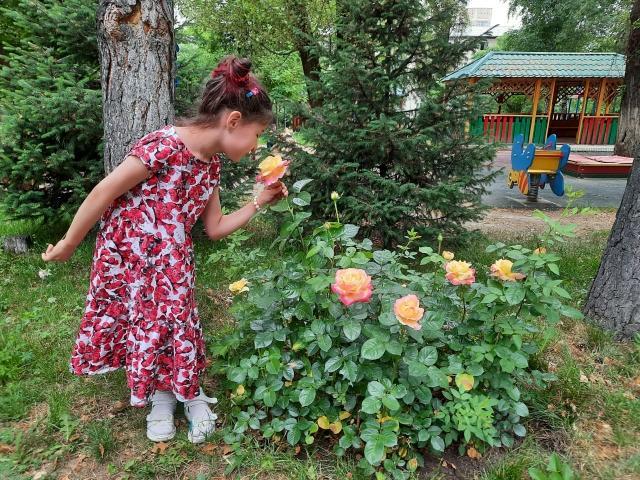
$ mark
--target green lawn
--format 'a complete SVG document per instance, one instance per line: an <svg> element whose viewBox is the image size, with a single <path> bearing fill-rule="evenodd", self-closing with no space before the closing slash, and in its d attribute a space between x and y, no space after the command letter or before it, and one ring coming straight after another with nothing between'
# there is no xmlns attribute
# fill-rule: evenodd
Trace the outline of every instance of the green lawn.
<svg viewBox="0 0 640 480"><path fill-rule="evenodd" d="M186 440L186 424L182 417L176 440L155 446L145 438L145 410L128 407L128 392L122 371L92 378L79 378L68 373L67 364L84 305L94 238L88 238L67 264L44 264L39 257L47 242L55 242L60 235L35 224L17 224L2 219L1 235L34 232L36 243L29 254L21 257L0 252L0 438L0 478L179 478L202 479L222 476L230 461L220 438L201 446L193 446ZM554 371L560 379L547 391L533 393L528 400L531 414L526 440L510 452L494 451L478 461L447 455L447 462L455 464L458 470L477 473L455 478L503 479L527 479L527 468L542 465L555 450L585 479L631 479L640 477L640 372L640 344L619 344L599 328L584 322L565 320L558 330L546 330L547 345L543 353L537 356L538 367ZM232 473L233 478L359 478L355 468L356 459L336 459L328 448L317 446L296 453L280 446L255 445L242 453L241 467ZM224 278L220 266L207 265L205 261L218 246L205 238L196 238L197 297L209 348L234 325L227 311L227 284L238 278ZM561 246L561 272L578 306L582 303L597 268L608 233L602 231ZM501 239L484 237L456 249L456 258L489 265L493 260L484 251L485 246ZM266 223L252 225L255 236L246 242L246 248L268 244L273 229ZM206 392L222 400L218 413L225 418L225 393L216 389L216 378L209 376L205 381ZM449 479L453 468L441 467L421 474L421 478ZM47 268L51 275L42 280L37 273Z"/></svg>

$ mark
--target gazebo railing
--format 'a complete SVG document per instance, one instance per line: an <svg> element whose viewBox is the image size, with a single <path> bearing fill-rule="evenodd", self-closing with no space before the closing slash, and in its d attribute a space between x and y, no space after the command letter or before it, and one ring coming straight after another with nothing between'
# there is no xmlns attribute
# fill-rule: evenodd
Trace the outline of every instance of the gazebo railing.
<svg viewBox="0 0 640 480"><path fill-rule="evenodd" d="M580 135L577 143L582 144L598 145L615 144L617 136L619 116L584 116Z"/></svg>
<svg viewBox="0 0 640 480"><path fill-rule="evenodd" d="M530 134L532 116L519 114L486 114L477 119L473 126L473 134L484 136L486 140L492 143L512 143L513 139L517 135L521 133L528 139ZM534 138L534 143L544 143L547 126L547 117L538 117L535 119Z"/></svg>
<svg viewBox="0 0 640 480"><path fill-rule="evenodd" d="M517 134L522 133L528 140L530 133L532 116L519 114L485 114L478 118L472 125L472 134L482 136L490 143L511 143ZM582 144L599 145L615 144L617 136L619 116L584 116L581 131L576 143ZM548 120L546 116L535 118L535 126L533 136L533 144L544 144L547 133L547 124ZM553 113L551 117L553 122L573 120L577 122L580 114L570 113ZM552 124L552 130L561 126ZM575 125L573 136L577 129Z"/></svg>

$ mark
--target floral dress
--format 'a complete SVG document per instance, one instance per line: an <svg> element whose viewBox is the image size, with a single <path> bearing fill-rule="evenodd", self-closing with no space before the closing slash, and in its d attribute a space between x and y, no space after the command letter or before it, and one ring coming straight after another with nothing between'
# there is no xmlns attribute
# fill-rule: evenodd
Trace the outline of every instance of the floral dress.
<svg viewBox="0 0 640 480"><path fill-rule="evenodd" d="M220 159L215 155L209 163L196 158L179 139L173 126L169 125L142 137L128 153L139 158L151 172L148 178L114 201L101 217L93 258L89 290L81 323L70 361L70 372L79 375L94 375L125 367L131 405L143 407L156 389L172 391L179 401L195 398L199 392L199 377L205 367L205 347L194 294L195 271L191 230L219 181Z"/></svg>

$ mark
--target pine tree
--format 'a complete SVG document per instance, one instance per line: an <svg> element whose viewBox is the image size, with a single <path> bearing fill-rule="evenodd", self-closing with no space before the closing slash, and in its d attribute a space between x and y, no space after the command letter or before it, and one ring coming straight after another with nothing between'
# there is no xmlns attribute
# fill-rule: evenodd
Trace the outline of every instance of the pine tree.
<svg viewBox="0 0 640 480"><path fill-rule="evenodd" d="M314 178L312 207L319 218L329 218L333 207L328 199L332 191L340 192L341 221L360 224L362 233L376 237L389 244L402 240L408 228L414 228L423 235L459 235L463 222L479 218L481 197L489 178L482 168L492 158L492 149L466 132L468 122L478 114L466 91L441 84L442 77L461 62L467 45L449 42L449 33L459 19L466 2L458 0L433 0L422 2L411 0L356 0L339 3L336 33L330 45L318 46L324 65L316 93L323 103L312 111L304 133L315 146L315 154L295 153L292 170L297 178Z"/></svg>
<svg viewBox="0 0 640 480"><path fill-rule="evenodd" d="M18 0L12 9L2 8L1 16L8 19L20 36L4 36L0 61L0 200L8 214L17 218L37 218L69 220L88 192L101 179L103 170L101 147L102 131L102 115L98 57L95 32L96 2L89 0L66 0L62 2L54 0Z"/></svg>

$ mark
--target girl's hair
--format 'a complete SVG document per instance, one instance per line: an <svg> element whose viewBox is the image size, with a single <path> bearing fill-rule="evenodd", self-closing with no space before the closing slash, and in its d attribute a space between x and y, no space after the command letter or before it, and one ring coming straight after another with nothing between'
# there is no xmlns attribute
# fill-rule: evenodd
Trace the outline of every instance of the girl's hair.
<svg viewBox="0 0 640 480"><path fill-rule="evenodd" d="M249 59L236 57L232 55L224 58L212 72L204 88L201 101L197 109L197 114L191 118L181 119L176 123L183 126L211 126L217 123L219 113L226 109L239 111L245 121L255 121L267 124L272 121L272 103L263 87L251 71L251 63Z"/></svg>

